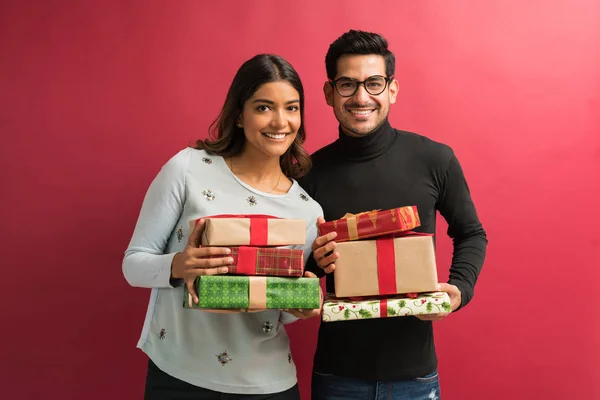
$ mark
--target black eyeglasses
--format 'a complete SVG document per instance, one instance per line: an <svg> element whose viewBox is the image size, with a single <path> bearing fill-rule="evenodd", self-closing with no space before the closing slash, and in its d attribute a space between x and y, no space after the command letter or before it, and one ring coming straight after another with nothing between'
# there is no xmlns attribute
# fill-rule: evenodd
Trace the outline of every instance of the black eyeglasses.
<svg viewBox="0 0 600 400"><path fill-rule="evenodd" d="M331 81L329 81L335 88L339 95L343 97L350 97L354 95L358 89L359 85L363 85L366 91L371 95L378 95L384 92L388 84L393 78L393 76L387 77L376 75L370 77L363 81L359 81L355 79L344 77Z"/></svg>

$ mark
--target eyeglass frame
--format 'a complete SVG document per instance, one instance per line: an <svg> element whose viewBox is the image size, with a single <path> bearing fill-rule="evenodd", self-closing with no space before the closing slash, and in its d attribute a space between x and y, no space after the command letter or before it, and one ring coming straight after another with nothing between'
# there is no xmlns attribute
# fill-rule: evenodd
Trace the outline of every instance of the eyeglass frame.
<svg viewBox="0 0 600 400"><path fill-rule="evenodd" d="M346 98L354 96L358 90L359 86L362 85L367 93L373 96L377 96L383 93L389 85L390 82L394 79L394 75L387 77L380 75L374 75L367 78L363 81L359 81L355 79L346 77L341 77L337 79L328 81L339 95ZM381 92L377 93L378 94L373 94L368 90L366 86L366 82L370 79L374 78L378 78L379 76L385 80L385 84ZM340 93L337 87L337 82L344 79L353 81L357 85L353 93L349 95L344 95Z"/></svg>

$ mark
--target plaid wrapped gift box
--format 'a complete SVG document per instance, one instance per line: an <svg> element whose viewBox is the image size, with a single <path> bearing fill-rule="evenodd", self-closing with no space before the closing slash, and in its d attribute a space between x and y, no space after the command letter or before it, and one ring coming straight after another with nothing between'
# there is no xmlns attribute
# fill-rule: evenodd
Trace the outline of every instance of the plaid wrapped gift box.
<svg viewBox="0 0 600 400"><path fill-rule="evenodd" d="M186 286L184 286L184 299L183 304L184 308L228 309L284 309L288 308L297 309L319 309L321 304L319 278L268 277L216 275L217 276L201 276L196 279L195 284L199 299L199 304L194 304Z"/></svg>
<svg viewBox="0 0 600 400"><path fill-rule="evenodd" d="M304 252L300 249L270 248L244 247L230 247L232 251L230 255L234 260L232 264L228 266L230 274L238 275L288 276L295 277L302 276L304 269ZM219 255L207 257L210 258L220 258L224 256Z"/></svg>
<svg viewBox="0 0 600 400"><path fill-rule="evenodd" d="M449 296L446 292L431 292L429 293L420 293L415 297L410 297L402 295L391 296L379 298L378 297L349 299L347 298L339 299L330 294L326 296L323 307L322 316L323 322L330 322L377 318L383 318L409 316L442 313L451 311L451 304Z"/></svg>
<svg viewBox="0 0 600 400"><path fill-rule="evenodd" d="M346 214L342 219L326 222L318 226L319 236L335 231L337 235L335 239L336 242L343 242L389 235L398 233L408 231L420 226L420 220L416 206L407 206L381 211L377 210L355 214Z"/></svg>

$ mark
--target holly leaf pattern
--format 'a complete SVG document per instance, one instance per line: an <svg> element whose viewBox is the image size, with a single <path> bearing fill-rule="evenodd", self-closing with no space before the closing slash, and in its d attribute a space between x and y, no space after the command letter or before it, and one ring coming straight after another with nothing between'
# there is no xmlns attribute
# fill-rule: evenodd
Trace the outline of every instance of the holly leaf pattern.
<svg viewBox="0 0 600 400"><path fill-rule="evenodd" d="M387 297L387 315L385 311L386 304L380 305L381 314L387 317L401 317L415 315L435 314L442 312L451 312L452 307L450 299L447 293L443 292L434 292L430 293L418 293L416 298L408 298L402 295ZM360 300L338 299L331 295L327 298L331 308L323 309L322 316L322 320L327 323L338 321L374 318L378 317L377 307L369 308L373 300Z"/></svg>

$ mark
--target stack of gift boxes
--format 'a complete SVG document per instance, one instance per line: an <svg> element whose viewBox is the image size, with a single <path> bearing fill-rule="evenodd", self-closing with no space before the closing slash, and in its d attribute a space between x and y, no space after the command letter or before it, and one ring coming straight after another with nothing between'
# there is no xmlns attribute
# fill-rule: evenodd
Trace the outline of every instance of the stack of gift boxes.
<svg viewBox="0 0 600 400"><path fill-rule="evenodd" d="M336 267L334 275L335 296L328 294L323 305L322 320L327 322L441 313L450 311L450 300L446 292L436 292L438 283L433 235L418 233L411 230L420 226L417 206L408 206L389 210L364 212L356 215L348 214L341 219L324 223L319 226L319 236L333 231L337 232L336 240L339 257L335 262Z"/></svg>
<svg viewBox="0 0 600 400"><path fill-rule="evenodd" d="M289 219L260 215L246 215L236 216L225 215L205 218L205 226L201 240L202 246L230 247L233 260L226 275L200 276L194 282L200 303L194 303L190 294L184 285L184 307L216 311L220 310L239 311L255 311L267 309L316 309L321 307L321 302L318 278L302 278L304 267L304 252L300 249L283 248L285 246L304 245L306 240L306 221L299 219ZM199 220L190 222L190 232Z"/></svg>

